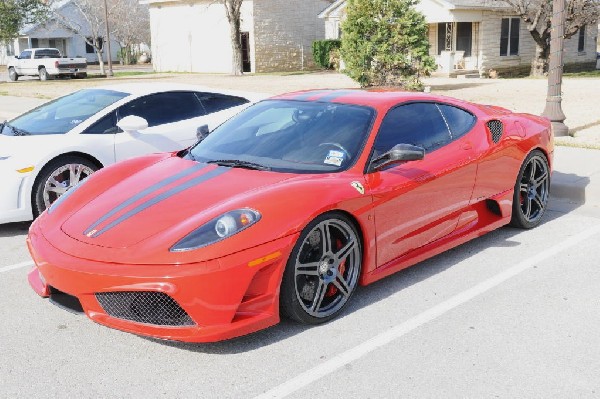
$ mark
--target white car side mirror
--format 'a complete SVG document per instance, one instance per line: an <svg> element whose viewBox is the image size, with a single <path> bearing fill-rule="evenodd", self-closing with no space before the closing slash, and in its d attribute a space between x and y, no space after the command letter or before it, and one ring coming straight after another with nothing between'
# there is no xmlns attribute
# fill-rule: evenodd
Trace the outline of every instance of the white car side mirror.
<svg viewBox="0 0 600 399"><path fill-rule="evenodd" d="M128 133L132 133L137 131L141 131L148 128L148 124L147 120L141 117L133 115L125 117L118 122L117 125L119 128Z"/></svg>

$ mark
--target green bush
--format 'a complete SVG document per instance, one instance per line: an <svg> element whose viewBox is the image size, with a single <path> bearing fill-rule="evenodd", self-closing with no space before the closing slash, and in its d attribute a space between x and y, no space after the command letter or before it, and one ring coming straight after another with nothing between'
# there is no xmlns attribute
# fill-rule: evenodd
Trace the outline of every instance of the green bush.
<svg viewBox="0 0 600 399"><path fill-rule="evenodd" d="M427 35L428 26L423 15L414 8L418 0L347 0L347 18L342 24L342 37L341 56L345 64L345 72L363 87L376 86L394 86L412 90L419 90L424 88L419 76L427 75L436 68L435 61L429 54L429 45Z"/></svg>
<svg viewBox="0 0 600 399"><path fill-rule="evenodd" d="M328 69L332 69L335 67L335 63L332 59L332 51L337 50L341 47L341 40L319 40L313 42L312 48L313 52L313 57L316 64L321 67Z"/></svg>

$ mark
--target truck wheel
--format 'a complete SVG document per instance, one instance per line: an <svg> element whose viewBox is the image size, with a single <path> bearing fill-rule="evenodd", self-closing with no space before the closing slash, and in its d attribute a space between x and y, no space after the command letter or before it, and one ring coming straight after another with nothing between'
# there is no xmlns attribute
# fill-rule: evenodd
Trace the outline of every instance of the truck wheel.
<svg viewBox="0 0 600 399"><path fill-rule="evenodd" d="M85 73L79 73L74 75L73 77L76 79L82 79L87 78L87 73L83 72Z"/></svg>
<svg viewBox="0 0 600 399"><path fill-rule="evenodd" d="M41 81L45 81L50 79L50 76L46 70L45 67L40 67L39 70L39 77Z"/></svg>
<svg viewBox="0 0 600 399"><path fill-rule="evenodd" d="M14 82L15 81L17 81L19 76L16 72L14 68L10 67L8 71L9 77L10 80Z"/></svg>

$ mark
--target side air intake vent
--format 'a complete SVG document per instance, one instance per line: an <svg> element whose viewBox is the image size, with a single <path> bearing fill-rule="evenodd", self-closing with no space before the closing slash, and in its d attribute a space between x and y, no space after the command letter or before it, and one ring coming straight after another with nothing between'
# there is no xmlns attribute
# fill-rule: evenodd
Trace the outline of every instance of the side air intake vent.
<svg viewBox="0 0 600 399"><path fill-rule="evenodd" d="M503 132L503 124L501 121L497 120L492 120L486 123L489 132L490 130L491 137L494 143L498 143L500 140L502 136Z"/></svg>
<svg viewBox="0 0 600 399"><path fill-rule="evenodd" d="M96 293L95 296L107 314L113 317L132 321L142 323L164 326L191 326L195 324L186 312L169 295L159 292L141 292L116 292Z"/></svg>

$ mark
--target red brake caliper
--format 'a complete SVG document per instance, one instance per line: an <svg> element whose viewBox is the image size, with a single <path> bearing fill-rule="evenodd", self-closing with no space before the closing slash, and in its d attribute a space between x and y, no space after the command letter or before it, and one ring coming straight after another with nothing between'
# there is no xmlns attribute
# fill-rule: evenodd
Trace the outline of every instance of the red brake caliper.
<svg viewBox="0 0 600 399"><path fill-rule="evenodd" d="M337 294L338 290L336 286L332 284L331 283L327 289L325 296L328 297L335 296L333 295ZM343 276L345 272L346 266L345 267L346 261L345 259L340 265L338 268L338 273ZM336 251L336 252L340 249L342 248L342 243L340 239L336 239L335 243Z"/></svg>

